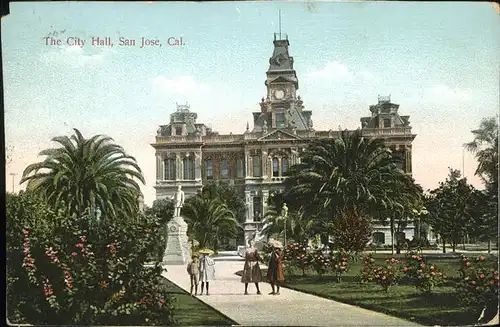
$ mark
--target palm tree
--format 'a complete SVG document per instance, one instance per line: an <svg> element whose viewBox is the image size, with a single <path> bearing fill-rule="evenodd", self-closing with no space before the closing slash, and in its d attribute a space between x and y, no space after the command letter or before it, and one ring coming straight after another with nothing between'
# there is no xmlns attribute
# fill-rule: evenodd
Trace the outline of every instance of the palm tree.
<svg viewBox="0 0 500 327"><path fill-rule="evenodd" d="M122 147L114 143L112 138L98 134L88 139L83 137L78 129L74 129L75 134L70 137L64 136L55 137L51 140L57 143L62 147L48 149L41 151L39 155L46 156L45 160L30 165L25 169L20 183L28 182L28 188L43 196L49 204L56 208L64 207L68 214L81 215L98 208L104 216L115 217L119 214L128 215L134 213L138 208L138 197L141 193L139 184L135 180L145 183L141 170L134 157L127 155Z"/></svg>
<svg viewBox="0 0 500 327"><path fill-rule="evenodd" d="M319 221L311 218L312 217L306 218L301 211L297 212L291 211L286 218L286 220L281 216L281 212L275 208L271 208L266 213L263 220L263 224L264 226L261 233L269 238L277 234L280 238L284 237L285 223L286 221L286 229L287 239L293 240L299 242L304 242L311 236L315 234Z"/></svg>
<svg viewBox="0 0 500 327"><path fill-rule="evenodd" d="M241 227L235 217L234 213L218 198L213 198L203 195L201 192L196 195L188 199L183 209L183 215L188 223L189 233L192 237L198 241L200 247L212 247L217 250L221 238L228 236L235 236L237 231Z"/></svg>
<svg viewBox="0 0 500 327"><path fill-rule="evenodd" d="M471 142L464 144L464 147L473 154L474 154L479 164L476 170L475 174L481 177L485 184L492 184L492 190L496 190L498 195L498 173L499 169L498 152L499 131L498 116L496 117L492 117L486 118L481 121L479 129L473 130L474 140Z"/></svg>
<svg viewBox="0 0 500 327"><path fill-rule="evenodd" d="M396 166L396 159L392 155L391 150L386 147L383 140L363 137L360 129L353 132L343 131L338 139L321 139L313 141L301 157L301 163L293 167L290 172L290 176L286 182L290 194L299 201L308 214L330 219L344 209L349 208L357 212L364 211L368 213L390 205L391 198L396 192L389 192L398 188L398 181L405 178L406 174Z"/></svg>

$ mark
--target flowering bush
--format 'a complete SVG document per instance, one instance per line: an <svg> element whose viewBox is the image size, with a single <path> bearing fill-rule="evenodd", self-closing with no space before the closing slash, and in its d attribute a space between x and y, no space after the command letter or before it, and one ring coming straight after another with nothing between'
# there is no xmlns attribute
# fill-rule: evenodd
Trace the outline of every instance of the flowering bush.
<svg viewBox="0 0 500 327"><path fill-rule="evenodd" d="M426 261L423 256L410 252L407 257L405 266L402 268L402 272L405 274L405 278L415 285L418 290L423 293L428 293L432 292L433 287L441 284L445 281L446 277L438 268L435 264L431 264Z"/></svg>
<svg viewBox="0 0 500 327"><path fill-rule="evenodd" d="M143 217L135 222L120 220L111 221L103 220L98 227L87 217L67 217L60 213L55 213L48 209L41 203L37 203L25 195L18 197L11 196L7 200L7 224L10 229L7 238L8 253L7 258L9 285L7 290L9 319L19 323L64 325L77 324L93 325L102 324L112 325L125 324L141 325L174 324L173 313L174 298L163 295L161 274L162 268L158 263L152 267L145 267L144 263L159 236L151 231L160 223L157 219L147 219ZM41 222L45 223L49 228L42 227Z"/></svg>
<svg viewBox="0 0 500 327"><path fill-rule="evenodd" d="M371 281L374 279L375 259L374 259L372 254L371 253L363 257L363 266L360 273L360 279L361 283L366 283Z"/></svg>
<svg viewBox="0 0 500 327"><path fill-rule="evenodd" d="M321 249L317 250L315 250L312 254L312 266L317 273L317 274L321 276L322 275L326 272L330 266L330 258L326 257Z"/></svg>
<svg viewBox="0 0 500 327"><path fill-rule="evenodd" d="M298 268L302 270L302 275L306 275L305 271L310 265L313 260L312 255L308 253L307 248L303 244L297 243L294 243L287 245L284 255L284 258L286 262L293 265Z"/></svg>
<svg viewBox="0 0 500 327"><path fill-rule="evenodd" d="M343 252L337 252L334 256L333 260L334 260L331 265L332 268L334 273L335 273L337 278L337 282L341 282L342 275L346 272L348 271L348 261L349 255Z"/></svg>
<svg viewBox="0 0 500 327"><path fill-rule="evenodd" d="M384 291L387 292L391 286L396 285L400 277L398 273L398 269L397 265L401 263L400 260L393 258L384 260L386 261L386 266L381 266L374 268L373 273L373 278L377 284L381 285Z"/></svg>
<svg viewBox="0 0 500 327"><path fill-rule="evenodd" d="M456 285L457 295L462 303L479 307L496 307L498 304L498 293L499 283L498 270L493 268L487 268L487 258L482 255L471 261L468 257L462 255L460 259L460 267L459 269L460 279Z"/></svg>

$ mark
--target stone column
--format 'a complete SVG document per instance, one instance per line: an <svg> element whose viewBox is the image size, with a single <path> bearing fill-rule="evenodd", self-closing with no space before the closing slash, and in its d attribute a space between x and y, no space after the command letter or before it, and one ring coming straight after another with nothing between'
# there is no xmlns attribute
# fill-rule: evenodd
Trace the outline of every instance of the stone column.
<svg viewBox="0 0 500 327"><path fill-rule="evenodd" d="M262 190L262 207L263 205L262 212L262 220L267 212L267 204L269 196L269 190Z"/></svg>
<svg viewBox="0 0 500 327"><path fill-rule="evenodd" d="M279 158L278 156L278 176L281 177L282 175L281 159L281 155Z"/></svg>
<svg viewBox="0 0 500 327"><path fill-rule="evenodd" d="M405 170L407 173L411 173L412 169L411 164L411 146L407 145L404 149L405 149Z"/></svg>
<svg viewBox="0 0 500 327"><path fill-rule="evenodd" d="M267 165L268 167L267 160L268 154L267 149L263 149L262 152L261 164L262 174L261 174L264 179L268 178L267 177L267 171L268 173Z"/></svg>
<svg viewBox="0 0 500 327"><path fill-rule="evenodd" d="M182 179L182 160L180 154L181 153L176 153L175 155L176 161L175 159L176 167L176 180L178 180Z"/></svg>
<svg viewBox="0 0 500 327"><path fill-rule="evenodd" d="M202 154L201 150L196 152L195 153L195 158L194 162L195 168L195 180L201 180L202 172Z"/></svg>
<svg viewBox="0 0 500 327"><path fill-rule="evenodd" d="M251 196L250 191L245 191L245 197L246 215L246 222L250 222L252 219L252 207Z"/></svg>
<svg viewBox="0 0 500 327"><path fill-rule="evenodd" d="M250 154L248 150L246 150L245 153L245 165L246 177L250 177Z"/></svg>
<svg viewBox="0 0 500 327"><path fill-rule="evenodd" d="M157 153L156 156L156 180L158 181L163 179L162 176L162 159L160 155L160 154Z"/></svg>

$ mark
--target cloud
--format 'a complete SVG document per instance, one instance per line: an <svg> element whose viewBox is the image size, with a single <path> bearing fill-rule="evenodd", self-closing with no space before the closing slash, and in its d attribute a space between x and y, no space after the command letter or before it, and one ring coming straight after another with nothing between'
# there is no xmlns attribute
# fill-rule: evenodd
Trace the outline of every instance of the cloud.
<svg viewBox="0 0 500 327"><path fill-rule="evenodd" d="M88 53L83 47L75 46L63 46L65 47L60 47L47 52L43 53L41 58L44 62L52 64L55 63L61 63L69 65L78 67L91 65L98 64L102 63L105 59L112 51L111 49L105 48L95 53Z"/></svg>
<svg viewBox="0 0 500 327"><path fill-rule="evenodd" d="M456 88L452 88L446 85L440 84L442 85L437 85L428 89L427 92L430 99L436 101L455 102L459 102L468 101L472 99L472 92L469 90Z"/></svg>
<svg viewBox="0 0 500 327"><path fill-rule="evenodd" d="M206 84L196 82L191 76L181 76L177 78L171 79L164 76L158 76L153 79L153 89L171 94L188 96L190 95L197 96L207 94L210 90L210 86Z"/></svg>
<svg viewBox="0 0 500 327"><path fill-rule="evenodd" d="M324 68L308 73L308 77L314 78L318 78L334 80L339 80L339 81L351 79L353 77L353 73L348 70L347 66L338 62L329 62Z"/></svg>
<svg viewBox="0 0 500 327"><path fill-rule="evenodd" d="M334 61L328 63L322 68L318 70L313 71L307 74L307 78L312 79L320 79L332 82L341 82L345 83L356 82L372 81L376 79L375 75L370 72L366 71L360 71L358 72L350 70L346 65L339 62Z"/></svg>

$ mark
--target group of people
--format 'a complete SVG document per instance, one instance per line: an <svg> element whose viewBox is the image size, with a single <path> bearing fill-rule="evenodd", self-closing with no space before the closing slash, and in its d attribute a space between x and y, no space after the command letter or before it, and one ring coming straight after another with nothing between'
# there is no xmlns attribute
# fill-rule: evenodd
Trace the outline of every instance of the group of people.
<svg viewBox="0 0 500 327"><path fill-rule="evenodd" d="M193 295L194 288L194 295L198 295L198 285L201 281L201 295L206 287L206 295L209 295L209 282L215 278L215 263L213 259L209 257L209 254L193 254L192 260L188 265L187 270L190 276L191 282L190 294ZM257 294L261 294L259 284L263 279L262 272L259 263L263 261L252 239L245 253L245 261L241 281L245 285L244 294L248 296L248 285L253 282L256 286ZM266 277L272 288L270 295L280 295L280 284L284 279L284 272L281 258L282 254L282 245L279 241L270 240L268 243L271 249L271 254Z"/></svg>
<svg viewBox="0 0 500 327"><path fill-rule="evenodd" d="M190 290L190 294L193 295L193 288L195 292L194 295L198 295L198 287L200 281L201 283L201 290L200 294L201 296L206 288L206 295L209 295L209 282L215 279L215 263L213 259L209 257L209 254L199 254L195 253L192 257L192 261L187 265L187 271L190 276L191 284Z"/></svg>

